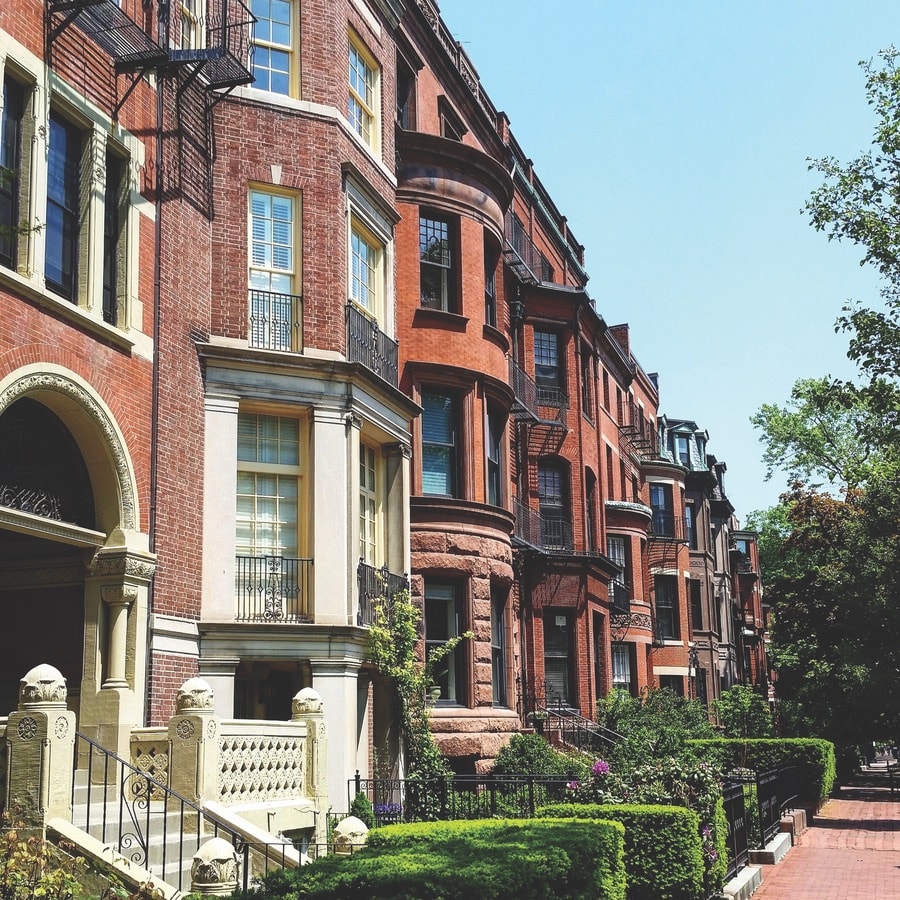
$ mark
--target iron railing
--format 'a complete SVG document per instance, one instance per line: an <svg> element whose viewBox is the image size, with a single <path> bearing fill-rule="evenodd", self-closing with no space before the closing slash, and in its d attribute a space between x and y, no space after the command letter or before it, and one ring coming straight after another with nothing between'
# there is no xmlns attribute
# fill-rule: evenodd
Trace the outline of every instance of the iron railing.
<svg viewBox="0 0 900 900"><path fill-rule="evenodd" d="M631 610L631 593L627 584L619 581L614 580L610 582L610 597L614 614L630 614Z"/></svg>
<svg viewBox="0 0 900 900"><path fill-rule="evenodd" d="M583 716L545 681L543 687L520 695L520 704L524 721L550 741L591 754L597 754L624 739L619 733Z"/></svg>
<svg viewBox="0 0 900 900"><path fill-rule="evenodd" d="M347 334L347 356L349 361L360 363L393 386L398 386L399 380L398 343L382 331L377 320L367 315L353 303L348 303L346 310Z"/></svg>
<svg viewBox="0 0 900 900"><path fill-rule="evenodd" d="M313 560L275 556L240 556L236 557L235 573L237 606L236 620L243 622L274 622L299 623L312 621L312 572Z"/></svg>
<svg viewBox="0 0 900 900"><path fill-rule="evenodd" d="M728 856L726 875L726 881L730 881L743 868L749 863L749 847L744 790L744 784L740 782L729 781L724 783L722 789L724 810L728 826L727 838Z"/></svg>
<svg viewBox="0 0 900 900"><path fill-rule="evenodd" d="M79 765L73 785L73 807L72 824L109 847L113 847L130 862L151 872L153 876L184 893L190 889L192 859L200 847L213 837L223 837L233 845L242 860L241 875L244 891L248 889L251 878L285 866L296 845L287 839L248 843L242 836L189 800L81 733L76 733L75 758Z"/></svg>
<svg viewBox="0 0 900 900"><path fill-rule="evenodd" d="M250 290L249 295L249 344L252 348L274 350L289 352L298 352L303 350L303 325L302 296L258 290Z"/></svg>
<svg viewBox="0 0 900 900"><path fill-rule="evenodd" d="M574 541L572 523L562 519L545 517L541 516L541 547L546 550L569 551L574 550Z"/></svg>
<svg viewBox="0 0 900 900"><path fill-rule="evenodd" d="M533 818L539 806L565 799L569 778L565 776L514 775L456 776L423 780L385 779L362 779L357 771L356 778L348 780L348 807L356 794L364 793L372 803L377 826L402 822L441 821L498 817Z"/></svg>
<svg viewBox="0 0 900 900"><path fill-rule="evenodd" d="M651 527L649 535L650 540L669 540L681 543L686 543L687 539L684 519L670 511L662 508L657 507L652 509Z"/></svg>
<svg viewBox="0 0 900 900"><path fill-rule="evenodd" d="M513 417L521 417L538 420L537 405L537 387L534 379L521 368L511 355L508 359L510 384L513 390L514 398L512 413Z"/></svg>
<svg viewBox="0 0 900 900"><path fill-rule="evenodd" d="M359 592L359 600L357 614L357 625L364 626L375 624L378 617L379 606L383 604L384 613L390 616L390 607L396 594L409 588L409 580L407 575L397 575L390 572L386 564L379 568L369 565L360 559L357 569L357 576Z"/></svg>
<svg viewBox="0 0 900 900"><path fill-rule="evenodd" d="M781 814L793 808L797 800L796 786L797 782L797 766L757 774L757 798L759 806L760 824L763 846L773 839L780 829Z"/></svg>
<svg viewBox="0 0 900 900"><path fill-rule="evenodd" d="M565 520L545 517L522 501L513 497L513 511L515 515L514 536L522 542L532 547L550 551L572 551L574 547L573 529L571 522Z"/></svg>

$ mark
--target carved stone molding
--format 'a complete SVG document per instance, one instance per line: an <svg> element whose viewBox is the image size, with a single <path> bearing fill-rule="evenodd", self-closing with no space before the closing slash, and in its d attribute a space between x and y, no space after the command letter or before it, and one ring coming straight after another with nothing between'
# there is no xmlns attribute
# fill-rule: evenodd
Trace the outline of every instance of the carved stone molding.
<svg viewBox="0 0 900 900"><path fill-rule="evenodd" d="M103 585L100 590L101 599L106 603L111 605L116 604L132 604L138 599L138 590L135 586L118 584L116 585Z"/></svg>
<svg viewBox="0 0 900 900"><path fill-rule="evenodd" d="M20 709L24 704L47 703L65 704L67 699L66 679L59 670L49 664L42 664L30 670L20 681L19 700Z"/></svg>
<svg viewBox="0 0 900 900"><path fill-rule="evenodd" d="M195 677L184 682L179 691L176 701L176 708L178 712L205 710L213 710L214 696L212 687L205 680Z"/></svg>
<svg viewBox="0 0 900 900"><path fill-rule="evenodd" d="M29 394L44 391L51 391L62 394L73 401L85 411L100 431L110 452L118 485L121 516L120 526L126 530L137 530L135 502L132 490L127 455L116 431L106 412L88 391L64 375L48 373L36 373L20 378L0 393L0 415L15 401Z"/></svg>
<svg viewBox="0 0 900 900"><path fill-rule="evenodd" d="M88 573L94 577L129 577L147 581L151 579L156 569L156 563L150 558L125 551L108 552L101 550L93 557L88 565Z"/></svg>

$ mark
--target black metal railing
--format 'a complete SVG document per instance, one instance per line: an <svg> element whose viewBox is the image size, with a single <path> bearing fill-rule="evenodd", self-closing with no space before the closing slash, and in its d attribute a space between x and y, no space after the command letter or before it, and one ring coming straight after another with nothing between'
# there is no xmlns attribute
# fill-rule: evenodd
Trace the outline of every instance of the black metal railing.
<svg viewBox="0 0 900 900"><path fill-rule="evenodd" d="M565 520L546 517L517 498L513 498L513 511L515 516L514 535L519 541L532 547L550 551L572 551L574 546L572 523Z"/></svg>
<svg viewBox="0 0 900 900"><path fill-rule="evenodd" d="M757 774L757 798L759 807L760 825L763 846L773 839L780 829L780 822L783 813L793 808L797 801L796 787L797 783L797 767L787 767L780 769Z"/></svg>
<svg viewBox="0 0 900 900"><path fill-rule="evenodd" d="M626 583L613 580L610 583L610 598L614 613L619 614L630 614L631 610L631 591Z"/></svg>
<svg viewBox="0 0 900 900"><path fill-rule="evenodd" d="M727 840L728 858L726 876L726 881L730 881L743 868L749 863L749 848L744 791L745 787L743 783L730 781L723 783L722 789L724 810L728 826Z"/></svg>
<svg viewBox="0 0 900 900"><path fill-rule="evenodd" d="M405 822L460 820L499 817L532 818L540 806L566 799L569 779L565 776L509 775L459 776L421 780L387 779L363 779L358 774L348 781L348 805L358 793L364 793L372 803L377 826Z"/></svg>
<svg viewBox="0 0 900 900"><path fill-rule="evenodd" d="M542 280L542 255L528 234L523 223L511 212L506 215L504 232L505 242L505 258L512 271L522 282L531 283L537 283Z"/></svg>
<svg viewBox="0 0 900 900"><path fill-rule="evenodd" d="M670 540L675 542L686 543L687 539L684 519L670 511L660 508L652 508L651 527L649 535L651 540Z"/></svg>
<svg viewBox="0 0 900 900"><path fill-rule="evenodd" d="M535 420L539 418L537 410L537 387L534 379L521 368L513 357L509 357L509 377L514 396L514 400L512 412L514 417L518 416Z"/></svg>
<svg viewBox="0 0 900 900"><path fill-rule="evenodd" d="M573 550L574 546L573 530L571 522L561 519L541 516L541 547L546 550L567 551Z"/></svg>
<svg viewBox="0 0 900 900"><path fill-rule="evenodd" d="M236 557L235 573L237 606L236 620L244 622L276 622L295 623L312 621L312 574L313 560L276 556L240 556Z"/></svg>
<svg viewBox="0 0 900 900"><path fill-rule="evenodd" d="M101 842L104 846L113 848L134 865L150 871L154 877L184 893L190 890L192 860L200 847L213 837L223 837L233 845L241 858L243 889L247 891L251 878L285 866L288 852L296 848L288 839L249 843L242 836L189 800L81 733L76 733L75 758L77 766L72 799L72 824Z"/></svg>
<svg viewBox="0 0 900 900"><path fill-rule="evenodd" d="M249 295L250 312L249 317L249 345L254 348L292 352L303 351L303 309L302 296L258 290L250 290Z"/></svg>
<svg viewBox="0 0 900 900"><path fill-rule="evenodd" d="M364 626L375 624L380 607L389 616L391 604L396 594L409 589L409 580L407 575L397 575L390 572L386 564L379 568L367 564L361 559L358 564L357 573L359 596L357 615L357 625Z"/></svg>
<svg viewBox="0 0 900 900"><path fill-rule="evenodd" d="M598 754L623 739L622 735L582 715L545 680L536 690L520 693L520 706L525 723L553 742L591 754Z"/></svg>
<svg viewBox="0 0 900 900"><path fill-rule="evenodd" d="M349 361L360 363L393 386L397 386L399 382L398 343L383 332L376 319L369 317L353 303L348 303L346 308L347 334L347 357Z"/></svg>

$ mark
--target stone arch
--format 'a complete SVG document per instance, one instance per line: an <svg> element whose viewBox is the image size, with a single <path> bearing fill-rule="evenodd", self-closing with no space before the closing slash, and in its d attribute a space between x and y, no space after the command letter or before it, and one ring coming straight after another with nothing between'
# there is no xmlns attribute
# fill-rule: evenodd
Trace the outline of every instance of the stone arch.
<svg viewBox="0 0 900 900"><path fill-rule="evenodd" d="M110 535L116 530L137 531L139 527L136 480L123 435L108 407L91 386L74 373L63 368L45 364L21 369L0 380L0 416L16 400L26 397L39 401L55 413L70 431L81 451L90 474L93 487L98 530Z"/></svg>

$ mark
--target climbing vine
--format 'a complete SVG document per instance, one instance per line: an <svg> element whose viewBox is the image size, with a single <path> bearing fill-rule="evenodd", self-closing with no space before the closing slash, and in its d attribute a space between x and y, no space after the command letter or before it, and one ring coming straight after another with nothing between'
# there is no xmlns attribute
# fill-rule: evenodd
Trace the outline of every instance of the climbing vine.
<svg viewBox="0 0 900 900"><path fill-rule="evenodd" d="M430 649L426 660L422 660L419 651L421 640L422 613L412 601L408 589L395 594L390 602L383 600L377 603L375 622L370 629L370 655L378 670L392 685L399 707L402 742L406 753L408 780L425 780L452 774L430 731L428 697L433 685L434 668L455 649L461 641L473 638L473 632L466 632Z"/></svg>

